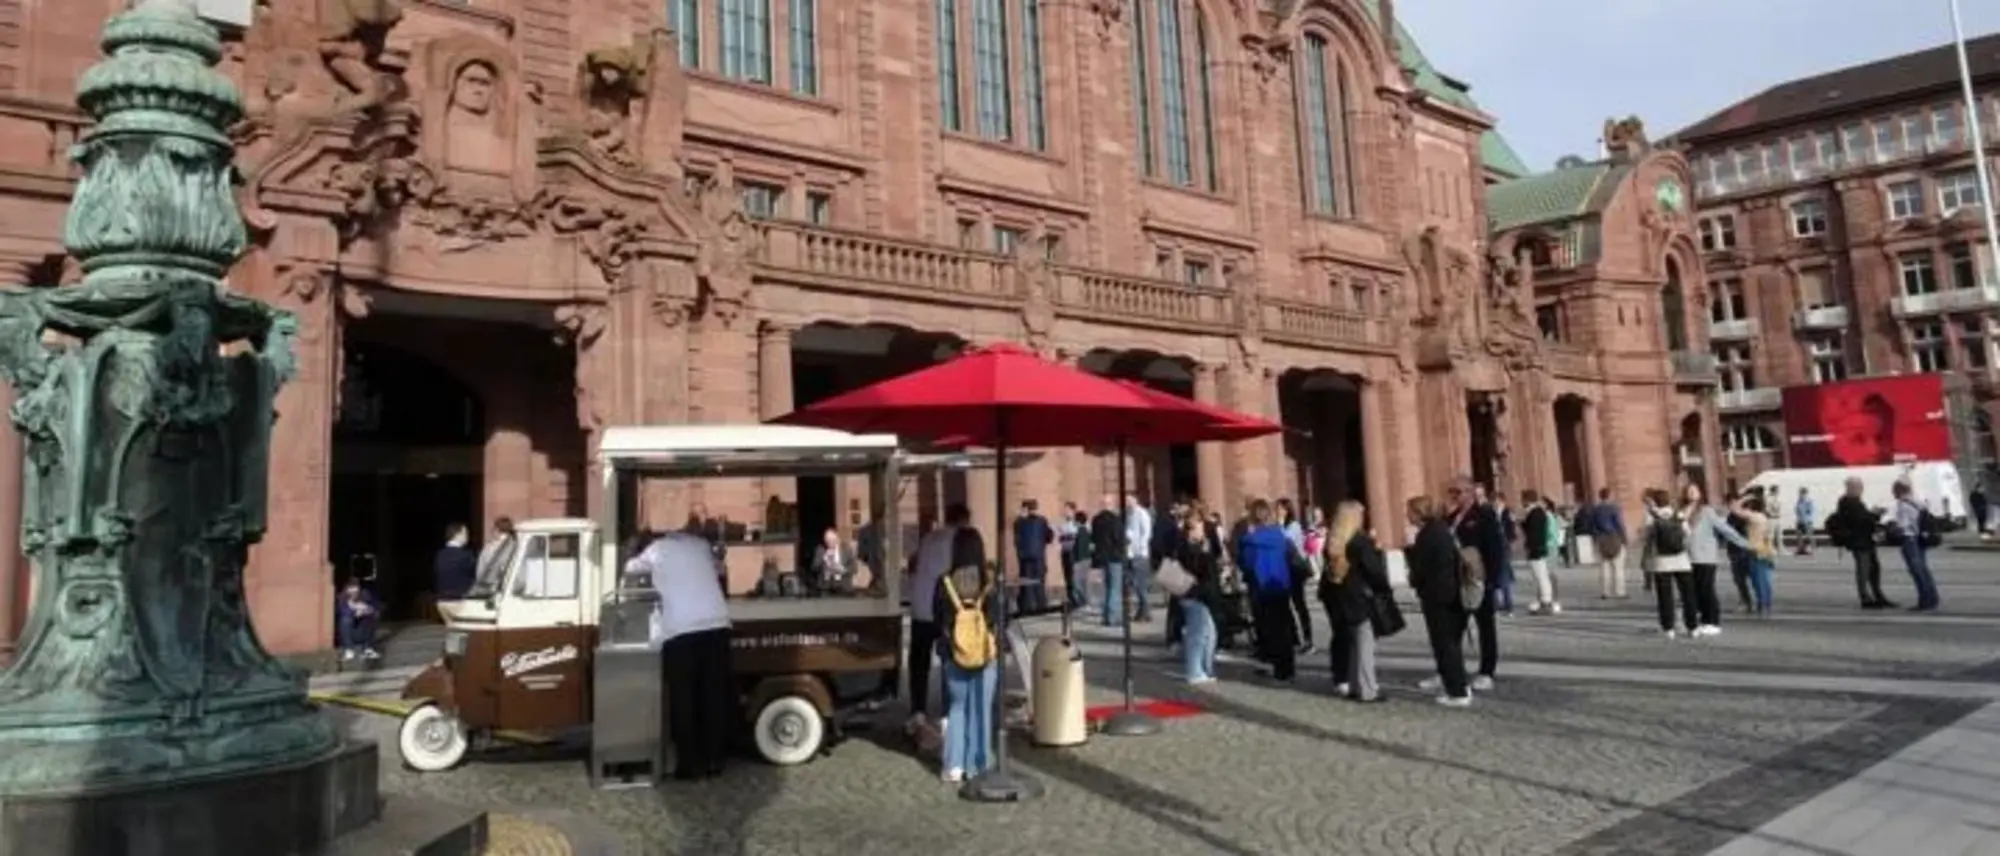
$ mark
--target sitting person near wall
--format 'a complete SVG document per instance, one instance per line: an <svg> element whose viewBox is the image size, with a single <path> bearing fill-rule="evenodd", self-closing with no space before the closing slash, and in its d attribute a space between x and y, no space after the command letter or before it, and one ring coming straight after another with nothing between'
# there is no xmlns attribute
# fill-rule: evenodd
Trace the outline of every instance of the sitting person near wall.
<svg viewBox="0 0 2000 856"><path fill-rule="evenodd" d="M373 647L379 624L380 607L374 594L364 589L358 577L350 577L345 582L336 600L336 640L343 661L379 659L380 653Z"/></svg>

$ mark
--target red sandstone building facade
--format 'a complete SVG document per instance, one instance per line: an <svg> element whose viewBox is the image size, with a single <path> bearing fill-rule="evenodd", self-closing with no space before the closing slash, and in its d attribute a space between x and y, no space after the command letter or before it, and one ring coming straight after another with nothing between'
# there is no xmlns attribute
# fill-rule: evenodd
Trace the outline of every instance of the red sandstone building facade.
<svg viewBox="0 0 2000 856"><path fill-rule="evenodd" d="M1253 496L1365 499L1395 541L1394 507L1458 474L1565 495L1611 487L1622 497L1684 477L1665 425L1707 425L1714 375L1703 326L1663 312L1663 292L1703 300L1687 161L1620 124L1615 156L1586 170L1528 176L1461 84L1437 72L1396 24L1389 0L1251 3L970 0L684 0L638 3L609 0L324 0L316 4L262 4L227 61L253 111L240 132L244 209L258 240L230 284L298 313L302 371L280 400L271 531L254 556L248 587L266 645L290 654L327 648L334 577L374 565L390 590L422 589L444 521L589 513L592 435L607 424L750 422L937 359L966 343L1018 341L1054 358L1281 420L1295 430L1267 441L1135 452L1140 494L1196 493L1228 509ZM106 9L1 6L0 107L0 252L9 281L61 282L60 219L74 176L62 155L83 128L70 96ZM774 501L802 532L862 524L864 487L801 482L702 484L644 494L645 523L673 524L696 502L758 529ZM1090 504L1108 488L1109 460L1095 451L1059 450L1009 474L1013 496ZM906 489L901 510L910 519L960 497L989 521L992 473L972 473Z"/></svg>
<svg viewBox="0 0 2000 856"><path fill-rule="evenodd" d="M1698 233L1711 284L1708 305L1690 310L1705 317L1722 381L1718 396L1727 478L1745 482L1761 470L1784 466L1779 392L1782 387L1882 374L1943 372L1954 381L1947 400L1961 469L1991 463L1996 451L1991 426L2000 409L1995 393L2000 350L2000 272L1993 269L1979 203L1971 127L1981 125L1989 154L2000 145L2000 34L1969 42L1980 114L1967 111L1953 48L1948 45L1783 84L1740 102L1677 134L1697 174Z"/></svg>

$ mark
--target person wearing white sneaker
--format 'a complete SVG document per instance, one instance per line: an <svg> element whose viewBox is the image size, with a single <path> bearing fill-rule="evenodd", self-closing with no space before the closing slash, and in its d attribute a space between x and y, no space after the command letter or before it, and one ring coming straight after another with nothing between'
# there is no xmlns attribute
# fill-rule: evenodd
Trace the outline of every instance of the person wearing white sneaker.
<svg viewBox="0 0 2000 856"><path fill-rule="evenodd" d="M1689 521L1681 509L1674 507L1667 491L1655 488L1644 493L1646 522L1638 538L1642 571L1652 579L1657 600L1659 626L1669 639L1677 637L1675 602L1678 593L1684 628L1691 629L1698 625L1689 549L1690 543Z"/></svg>
<svg viewBox="0 0 2000 856"><path fill-rule="evenodd" d="M1466 676L1463 642L1470 614L1462 605L1459 580L1461 558L1450 520L1444 516L1436 501L1429 497L1415 497L1406 504L1408 519L1418 530L1405 550L1408 580L1421 605L1429 642L1438 671L1436 676L1418 683L1420 688L1428 692L1443 691L1438 697L1439 703L1459 707L1469 705L1471 698Z"/></svg>
<svg viewBox="0 0 2000 856"><path fill-rule="evenodd" d="M1555 584L1549 565L1550 558L1560 551L1560 527L1553 512L1534 489L1528 489L1521 492L1522 506L1527 512L1521 523L1522 537L1531 573L1536 586L1536 603L1529 608L1530 614L1560 615L1561 608L1557 600Z"/></svg>
<svg viewBox="0 0 2000 856"><path fill-rule="evenodd" d="M373 646L379 623L379 604L374 594L363 588L359 577L350 577L344 582L336 601L336 640L343 661L379 659L380 655Z"/></svg>
<svg viewBox="0 0 2000 856"><path fill-rule="evenodd" d="M1730 525L1725 514L1706 501L1699 485L1691 483L1683 489L1682 510L1689 524L1688 556L1691 568L1696 617L1690 636L1707 637L1719 634L1720 606L1717 588L1718 564L1725 559L1724 541L1747 551L1750 543Z"/></svg>

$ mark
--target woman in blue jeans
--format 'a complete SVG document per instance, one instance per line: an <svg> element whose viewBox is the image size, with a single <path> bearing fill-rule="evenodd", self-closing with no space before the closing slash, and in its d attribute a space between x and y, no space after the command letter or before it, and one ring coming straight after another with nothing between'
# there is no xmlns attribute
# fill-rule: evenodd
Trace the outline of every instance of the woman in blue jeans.
<svg viewBox="0 0 2000 856"><path fill-rule="evenodd" d="M940 581L934 606L939 633L938 652L942 663L946 716L943 726L942 777L946 782L959 782L986 770L991 764L992 721L1001 665L998 641L988 623L981 639L960 639L959 612L976 609L992 617L996 587L993 574L987 565L977 530L967 525L954 536L951 568ZM982 662L971 664L962 661L967 651L978 653Z"/></svg>
<svg viewBox="0 0 2000 856"><path fill-rule="evenodd" d="M1183 619L1182 636L1183 676L1191 684L1207 684L1215 681L1215 664L1219 638L1215 615L1221 597L1219 568L1209 533L1209 527L1198 507L1186 514L1180 523L1184 536L1173 558L1194 578L1194 586L1178 598Z"/></svg>

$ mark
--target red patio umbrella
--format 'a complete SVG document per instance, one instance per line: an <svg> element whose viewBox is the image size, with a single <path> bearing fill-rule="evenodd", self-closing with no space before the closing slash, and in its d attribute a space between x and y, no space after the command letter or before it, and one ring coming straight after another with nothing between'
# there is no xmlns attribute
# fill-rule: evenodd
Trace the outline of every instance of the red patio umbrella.
<svg viewBox="0 0 2000 856"><path fill-rule="evenodd" d="M993 448L1003 462L1010 447L1117 446L1242 439L1280 430L1276 425L1148 390L1138 385L1105 378L1042 359L1014 345L1000 344L967 351L952 360L828 399L779 417L773 422L865 433L889 433L947 444ZM994 715L996 766L967 783L961 795L981 801L1016 801L1035 798L1043 792L1039 783L1012 770L1003 728L1004 716L997 697ZM1125 622L1125 713L1104 725L1106 733L1143 734L1157 732L1158 724L1135 709L1132 703L1130 620ZM1005 478L996 478L996 564L1004 569L1006 518ZM1002 607L994 625L1004 639L1008 610ZM1125 494L1123 454L1119 456L1119 494Z"/></svg>

